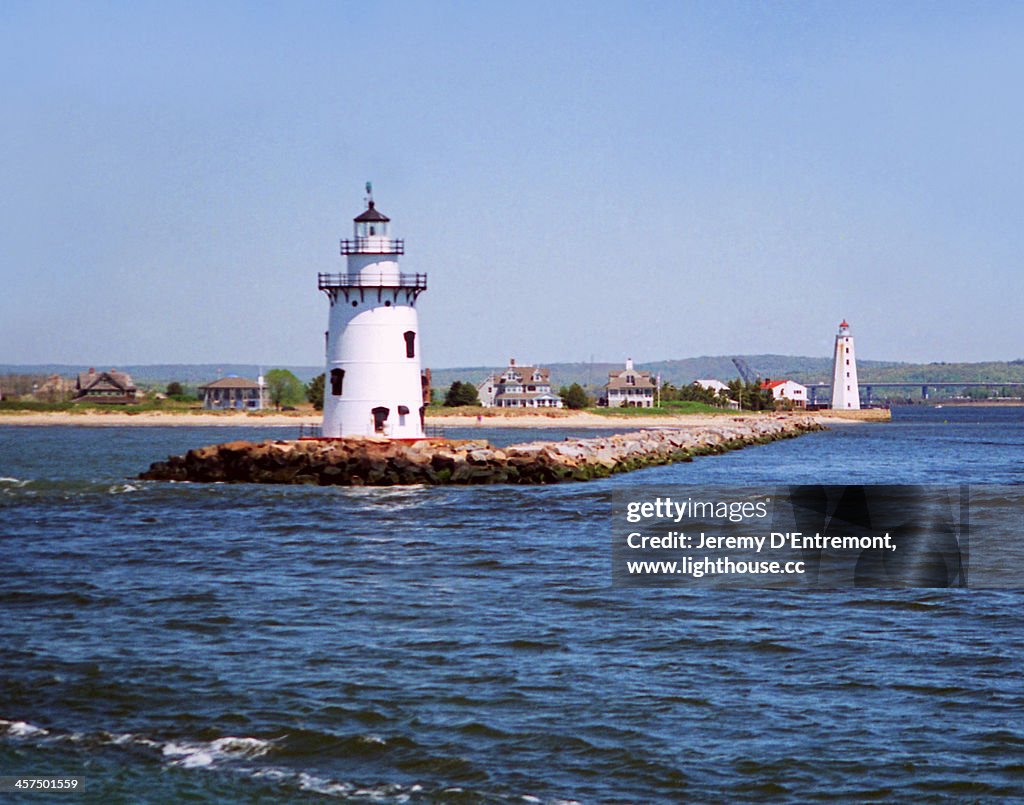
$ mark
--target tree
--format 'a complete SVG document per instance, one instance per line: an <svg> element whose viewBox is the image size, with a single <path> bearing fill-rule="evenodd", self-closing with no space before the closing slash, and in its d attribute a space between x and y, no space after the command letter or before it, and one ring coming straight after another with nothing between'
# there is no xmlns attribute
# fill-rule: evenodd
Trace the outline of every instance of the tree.
<svg viewBox="0 0 1024 805"><path fill-rule="evenodd" d="M268 397L278 410L284 405L294 405L302 401L304 394L304 386L294 374L288 370L282 369L271 369L266 374L265 378Z"/></svg>
<svg viewBox="0 0 1024 805"><path fill-rule="evenodd" d="M306 387L305 392L307 400L312 404L316 410L322 410L324 403L324 395L325 373L321 373L312 379Z"/></svg>
<svg viewBox="0 0 1024 805"><path fill-rule="evenodd" d="M466 383L456 380L451 385L445 395L444 405L450 407L463 406L480 405L480 402L477 389L472 383Z"/></svg>
<svg viewBox="0 0 1024 805"><path fill-rule="evenodd" d="M194 402L197 398L203 400L203 394L194 389L187 388L183 383L176 381L170 381L166 387L166 395L168 399L180 402Z"/></svg>
<svg viewBox="0 0 1024 805"><path fill-rule="evenodd" d="M675 401L681 399L680 394L680 390L670 382L663 382L660 388L660 400L662 403L666 402Z"/></svg>
<svg viewBox="0 0 1024 805"><path fill-rule="evenodd" d="M576 410L582 409L587 407L589 400L583 388L577 383L574 383L567 388L563 386L559 393L565 407Z"/></svg>
<svg viewBox="0 0 1024 805"><path fill-rule="evenodd" d="M675 399L683 401L699 402L707 404L718 404L717 396L715 392L696 383L692 383L683 386L678 389L676 393Z"/></svg>
<svg viewBox="0 0 1024 805"><path fill-rule="evenodd" d="M772 410L775 406L774 398L771 389L762 389L759 381L752 383L745 383L738 379L728 382L730 398L739 402L742 409L749 410Z"/></svg>

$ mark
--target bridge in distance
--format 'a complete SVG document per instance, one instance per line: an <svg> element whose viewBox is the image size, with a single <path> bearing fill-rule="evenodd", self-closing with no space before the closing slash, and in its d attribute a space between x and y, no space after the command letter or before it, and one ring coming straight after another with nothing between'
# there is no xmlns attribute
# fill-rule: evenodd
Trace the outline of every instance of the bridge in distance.
<svg viewBox="0 0 1024 805"><path fill-rule="evenodd" d="M984 388L989 389L1013 389L1019 391L1018 396L1024 396L1024 382L991 382L987 381L977 382L918 381L906 382L872 382L862 381L860 385L863 402L870 404L874 390L879 388L890 389L919 389L923 400L929 399L929 389L937 389L941 388L956 389ZM822 401L831 399L831 383L823 382L815 384L808 384L808 403L816 404L820 392L830 391L828 393L820 393Z"/></svg>

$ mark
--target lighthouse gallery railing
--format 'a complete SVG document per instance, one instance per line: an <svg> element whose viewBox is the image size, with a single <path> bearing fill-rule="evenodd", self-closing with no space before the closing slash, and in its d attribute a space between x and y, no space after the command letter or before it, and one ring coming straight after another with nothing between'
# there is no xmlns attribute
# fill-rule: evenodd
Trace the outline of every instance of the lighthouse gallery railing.
<svg viewBox="0 0 1024 805"><path fill-rule="evenodd" d="M404 254L404 240L398 239L376 238L377 237L365 238L360 237L353 239L341 239L340 244L340 255L361 254L391 254L400 255Z"/></svg>
<svg viewBox="0 0 1024 805"><path fill-rule="evenodd" d="M380 287L389 288L407 288L417 290L427 290L427 273L403 274L383 273L375 277L358 274L336 273L318 273L318 290L327 290L349 288L376 288Z"/></svg>

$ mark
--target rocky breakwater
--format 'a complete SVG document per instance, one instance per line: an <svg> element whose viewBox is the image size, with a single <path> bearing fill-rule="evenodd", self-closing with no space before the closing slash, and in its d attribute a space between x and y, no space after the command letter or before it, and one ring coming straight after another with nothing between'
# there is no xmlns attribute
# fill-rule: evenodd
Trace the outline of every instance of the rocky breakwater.
<svg viewBox="0 0 1024 805"><path fill-rule="evenodd" d="M695 456L719 453L753 444L761 444L823 428L812 417L790 416L738 417L708 426L656 429L584 439L569 439L562 442L537 441L497 449L482 440L448 440L426 439L409 443L371 437L328 440L269 441L258 443L239 441L202 447L154 464L138 477L145 480L335 485L472 484L540 484L588 480L657 465L690 460Z"/></svg>

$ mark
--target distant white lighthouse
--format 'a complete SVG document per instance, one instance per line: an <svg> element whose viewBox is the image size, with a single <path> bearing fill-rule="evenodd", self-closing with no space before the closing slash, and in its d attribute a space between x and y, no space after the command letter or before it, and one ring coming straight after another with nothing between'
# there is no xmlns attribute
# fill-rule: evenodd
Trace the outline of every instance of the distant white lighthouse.
<svg viewBox="0 0 1024 805"><path fill-rule="evenodd" d="M832 384L832 409L860 409L860 401L854 344L849 325L845 319L840 323L835 342L833 379Z"/></svg>
<svg viewBox="0 0 1024 805"><path fill-rule="evenodd" d="M398 439L412 439L424 437L424 407L421 375L418 315L415 306L418 295L426 289L426 274L401 274L397 257L404 253L404 241L389 238L389 218L375 208L371 186L367 182L367 209L354 219L354 238L341 240L341 254L347 257L347 273L318 275L318 286L330 299L329 327L326 336L326 367L322 435L331 438L350 436L380 435Z"/></svg>

